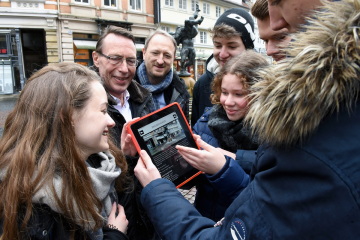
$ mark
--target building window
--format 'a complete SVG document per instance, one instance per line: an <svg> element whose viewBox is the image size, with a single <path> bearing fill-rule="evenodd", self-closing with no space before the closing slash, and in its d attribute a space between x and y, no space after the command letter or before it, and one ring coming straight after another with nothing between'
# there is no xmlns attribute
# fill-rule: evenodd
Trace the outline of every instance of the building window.
<svg viewBox="0 0 360 240"><path fill-rule="evenodd" d="M174 4L173 0L165 0L165 6L169 6L173 7L174 5Z"/></svg>
<svg viewBox="0 0 360 240"><path fill-rule="evenodd" d="M170 32L170 27L168 26L161 26L161 29L167 32Z"/></svg>
<svg viewBox="0 0 360 240"><path fill-rule="evenodd" d="M210 15L210 4L208 3L203 3L203 10L204 14L206 14Z"/></svg>
<svg viewBox="0 0 360 240"><path fill-rule="evenodd" d="M180 9L187 10L186 1L187 0L179 0L179 7Z"/></svg>
<svg viewBox="0 0 360 240"><path fill-rule="evenodd" d="M179 8L185 10L186 10L186 0L179 0Z"/></svg>
<svg viewBox="0 0 360 240"><path fill-rule="evenodd" d="M107 6L112 7L116 7L116 0L104 0L104 5Z"/></svg>
<svg viewBox="0 0 360 240"><path fill-rule="evenodd" d="M89 0L75 0L75 2L84 3L89 3Z"/></svg>
<svg viewBox="0 0 360 240"><path fill-rule="evenodd" d="M216 7L216 17L220 17L221 13L221 7L217 6Z"/></svg>
<svg viewBox="0 0 360 240"><path fill-rule="evenodd" d="M8 50L8 45L10 45L10 37L9 39L10 34L8 33L4 34L6 33L0 33L0 55L8 55L10 54Z"/></svg>
<svg viewBox="0 0 360 240"><path fill-rule="evenodd" d="M229 9L224 8L223 11L224 12L225 12Z"/></svg>
<svg viewBox="0 0 360 240"><path fill-rule="evenodd" d="M195 12L196 8L196 4L200 5L199 4L199 1L193 0L191 0L191 11L194 12Z"/></svg>
<svg viewBox="0 0 360 240"><path fill-rule="evenodd" d="M132 10L134 10L141 11L141 0L130 0L130 6Z"/></svg>
<svg viewBox="0 0 360 240"><path fill-rule="evenodd" d="M205 44L207 43L207 32L201 31L200 32L200 43Z"/></svg>

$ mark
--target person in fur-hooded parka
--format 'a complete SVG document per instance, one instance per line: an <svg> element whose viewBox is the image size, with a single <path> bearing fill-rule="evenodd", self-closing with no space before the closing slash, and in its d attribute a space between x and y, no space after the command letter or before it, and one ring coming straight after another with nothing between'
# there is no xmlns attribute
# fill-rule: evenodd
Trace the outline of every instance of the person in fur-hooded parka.
<svg viewBox="0 0 360 240"><path fill-rule="evenodd" d="M253 101L247 117L262 143L257 152L257 157L252 170L250 183L228 209L225 214L225 219L213 227L214 222L201 216L181 195L170 182L163 179L156 179L147 184L142 193L142 202L162 239L358 239L360 235L360 104L359 96L360 86L360 0L344 0L340 1L323 1L324 6L309 19L300 32L292 36L294 40L287 52L288 59L270 70L264 71L265 80L254 85ZM140 169L135 169L137 177L141 179L140 173Z"/></svg>

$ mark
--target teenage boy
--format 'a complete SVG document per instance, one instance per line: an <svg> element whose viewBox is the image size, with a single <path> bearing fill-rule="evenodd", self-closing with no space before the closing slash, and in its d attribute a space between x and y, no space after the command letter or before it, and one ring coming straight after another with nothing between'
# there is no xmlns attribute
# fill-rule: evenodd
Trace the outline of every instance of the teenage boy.
<svg viewBox="0 0 360 240"><path fill-rule="evenodd" d="M220 68L228 61L247 49L253 49L254 45L253 42L255 38L253 33L254 29L254 24L251 15L246 11L240 8L232 8L223 13L216 22L212 30L213 44L214 45L213 54L207 59L205 67L206 67L206 72L196 81L193 92L193 96L191 120L191 124L193 127L203 113L205 108L213 106L210 100L211 90L211 83L215 74L219 72Z"/></svg>
<svg viewBox="0 0 360 240"><path fill-rule="evenodd" d="M272 30L270 26L270 18L268 8L268 4L267 0L257 0L254 4L251 9L251 13L257 20L258 27L260 38L265 42L265 46L266 50L268 56L270 56L277 62L285 58L285 52L281 50L282 47L286 47L292 37L288 36L288 31L286 28L276 31Z"/></svg>

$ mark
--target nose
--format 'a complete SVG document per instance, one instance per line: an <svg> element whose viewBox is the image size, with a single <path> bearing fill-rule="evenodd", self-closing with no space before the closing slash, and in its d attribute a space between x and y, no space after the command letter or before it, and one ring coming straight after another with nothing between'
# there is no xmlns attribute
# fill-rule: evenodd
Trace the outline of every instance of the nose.
<svg viewBox="0 0 360 240"><path fill-rule="evenodd" d="M232 95L230 94L229 94L226 99L225 101L225 105L228 106L233 106L234 104L234 100Z"/></svg>
<svg viewBox="0 0 360 240"><path fill-rule="evenodd" d="M163 54L159 54L156 61L157 61L158 64L161 65L164 63L163 56L164 58Z"/></svg>
<svg viewBox="0 0 360 240"><path fill-rule="evenodd" d="M269 56L273 56L275 54L279 53L279 48L275 42L271 40L269 40L267 44L267 49L266 47L267 55Z"/></svg>
<svg viewBox="0 0 360 240"><path fill-rule="evenodd" d="M128 71L128 67L125 58L122 63L118 64L117 68L118 70L119 71L125 73L129 72Z"/></svg>
<svg viewBox="0 0 360 240"><path fill-rule="evenodd" d="M107 114L107 122L108 120L107 126L109 129L114 127L116 125L114 121L110 116L111 115Z"/></svg>
<svg viewBox="0 0 360 240"><path fill-rule="evenodd" d="M270 18L270 26L272 30L277 31L287 27L287 23L285 20L282 16L282 14L279 8L279 6L272 6L268 1L268 7Z"/></svg>
<svg viewBox="0 0 360 240"><path fill-rule="evenodd" d="M219 55L221 59L226 59L229 55L226 47L224 46L223 45L220 51L220 54Z"/></svg>

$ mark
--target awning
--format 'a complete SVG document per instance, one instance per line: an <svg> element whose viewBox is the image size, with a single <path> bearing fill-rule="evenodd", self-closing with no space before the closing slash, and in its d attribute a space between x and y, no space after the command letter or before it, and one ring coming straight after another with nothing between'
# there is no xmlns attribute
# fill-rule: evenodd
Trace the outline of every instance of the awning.
<svg viewBox="0 0 360 240"><path fill-rule="evenodd" d="M96 45L97 41L83 40L74 40L73 42L78 49L89 49L94 50L96 49Z"/></svg>

